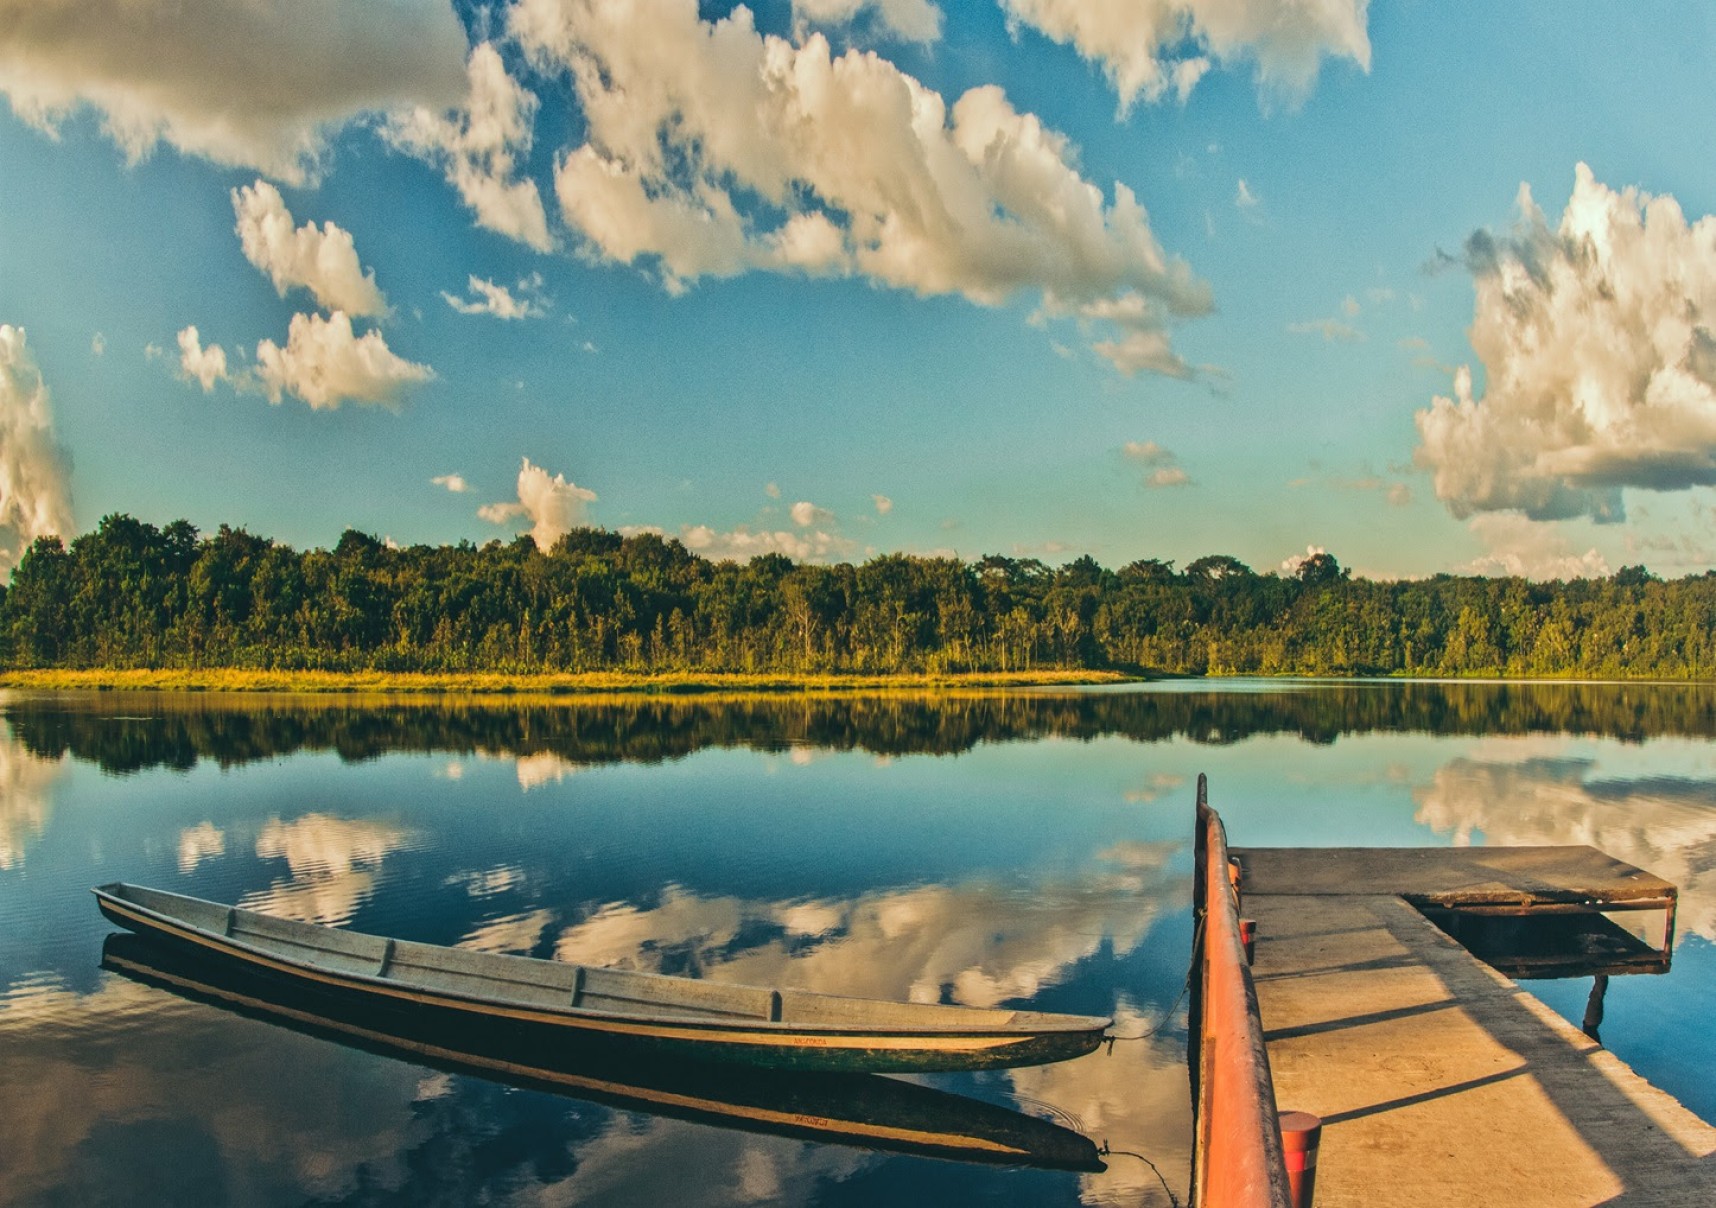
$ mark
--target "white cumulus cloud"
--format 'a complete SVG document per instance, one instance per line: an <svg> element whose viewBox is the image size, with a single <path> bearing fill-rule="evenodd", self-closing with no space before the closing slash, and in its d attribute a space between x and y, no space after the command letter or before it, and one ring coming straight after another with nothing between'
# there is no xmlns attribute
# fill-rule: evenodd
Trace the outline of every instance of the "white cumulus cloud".
<svg viewBox="0 0 1716 1208"><path fill-rule="evenodd" d="M1367 30L1367 0L1000 0L1011 25L1031 27L1056 42L1074 47L1083 58L1100 65L1119 95L1123 112L1141 98L1150 103L1169 95L1183 102L1212 66L1253 62L1259 91L1266 98L1295 103L1310 92L1325 58L1345 58L1368 72L1371 52Z"/></svg>
<svg viewBox="0 0 1716 1208"><path fill-rule="evenodd" d="M236 220L235 230L247 259L269 277L282 298L290 288L307 288L321 307L361 317L384 314L387 305L371 273L362 269L351 233L328 220L319 229L313 221L297 227L277 188L259 178L254 184L231 191Z"/></svg>
<svg viewBox="0 0 1716 1208"><path fill-rule="evenodd" d="M1571 198L1554 229L1522 184L1519 221L1506 235L1479 231L1468 239L1463 256L1477 287L1471 346L1484 367L1487 387L1479 398L1468 366L1456 371L1453 397L1439 397L1415 416L1421 442L1414 459L1433 474L1436 494L1456 517L1512 508L1537 521L1588 515L1599 521L1620 520L1623 487L1668 491L1716 483L1716 216L1689 223L1672 197L1609 188L1579 163Z"/></svg>
<svg viewBox="0 0 1716 1208"><path fill-rule="evenodd" d="M451 493L468 493L471 489L470 484L459 474L453 473L432 478L430 483L443 487Z"/></svg>
<svg viewBox="0 0 1716 1208"><path fill-rule="evenodd" d="M1141 369L1190 376L1167 338L1171 320L1210 311L1209 287L1161 247L1133 190L1116 181L1109 196L1078 173L1075 147L992 86L973 88L952 103L877 55L852 51L836 56L820 32L796 42L757 33L748 9L705 23L694 0L645 0L623 7L582 0L522 0L509 11L509 29L545 71L569 69L586 121L586 142L559 155L554 181L562 215L592 253L616 262L650 264L672 292L701 278L753 271L848 273L924 296L954 294L986 307L1035 294L1045 317L1070 317L1091 328L1094 348L1126 373Z"/></svg>
<svg viewBox="0 0 1716 1208"><path fill-rule="evenodd" d="M196 325L189 325L178 333L177 340L180 351L180 373L185 379L197 381L205 393L210 393L217 382L228 380L229 376L226 353L220 345L203 346Z"/></svg>
<svg viewBox="0 0 1716 1208"><path fill-rule="evenodd" d="M0 570L8 571L37 537L68 534L72 526L65 462L54 436L49 392L29 350L23 328L0 323L0 543Z"/></svg>
<svg viewBox="0 0 1716 1208"><path fill-rule="evenodd" d="M790 507L789 513L795 525L805 528L815 525L827 525L833 522L834 516L831 511L817 506L808 501L797 501Z"/></svg>
<svg viewBox="0 0 1716 1208"><path fill-rule="evenodd" d="M458 108L438 109L422 106L397 115L383 127L383 136L400 149L443 168L447 179L475 214L478 225L545 252L554 246L541 196L534 181L519 176L519 165L529 160L538 98L511 77L494 45L486 41L473 48L468 61L468 94Z"/></svg>
<svg viewBox="0 0 1716 1208"><path fill-rule="evenodd" d="M287 344L284 348L265 338L256 348L255 383L273 404L289 392L315 409L334 409L346 401L394 406L406 388L434 379L433 369L401 358L389 348L379 330L356 336L349 317L338 309L328 316L297 314L291 320Z"/></svg>
<svg viewBox="0 0 1716 1208"><path fill-rule="evenodd" d="M1536 580L1561 580L1607 577L1611 572L1606 560L1593 546L1582 553L1576 552L1557 523L1537 522L1512 511L1475 515L1467 527L1486 546L1486 552L1457 569L1464 574L1503 577L1520 577Z"/></svg>
<svg viewBox="0 0 1716 1208"><path fill-rule="evenodd" d="M458 16L446 0L395 0L377 4L352 0L7 0L0 4L0 88L20 118L52 133L61 118L85 106L99 114L107 134L136 162L161 142L224 165L249 167L295 185L314 178L327 136L359 114L419 104L439 108L456 103L462 90L466 37Z"/></svg>
<svg viewBox="0 0 1716 1208"><path fill-rule="evenodd" d="M1322 547L1308 544L1303 554L1291 554L1278 565L1281 572L1288 575L1296 575L1303 564L1312 558L1325 554L1327 550Z"/></svg>
<svg viewBox="0 0 1716 1208"><path fill-rule="evenodd" d="M688 550L715 561L729 560L743 562L768 553L782 554L798 562L819 562L850 555L857 550L856 543L838 534L819 529L804 531L753 529L741 525L730 531L718 531L707 525L688 525L680 528L679 539Z"/></svg>
<svg viewBox="0 0 1716 1208"><path fill-rule="evenodd" d="M505 525L519 518L528 518L532 523L530 534L540 551L548 552L561 537L584 520L586 505L598 499L596 493L568 481L561 473L550 477L546 470L523 458L517 481L518 502L499 502L486 505L478 510L479 517L491 523Z"/></svg>
<svg viewBox="0 0 1716 1208"><path fill-rule="evenodd" d="M543 317L546 313L545 305L539 296L542 283L540 275L535 274L518 283L516 294L506 286L472 275L468 277L467 296L462 298L446 291L441 295L452 309L465 315L487 315L504 320L518 320Z"/></svg>
<svg viewBox="0 0 1716 1208"><path fill-rule="evenodd" d="M894 503L890 497L882 494L873 494L871 498L876 511L878 515L887 515L893 511Z"/></svg>

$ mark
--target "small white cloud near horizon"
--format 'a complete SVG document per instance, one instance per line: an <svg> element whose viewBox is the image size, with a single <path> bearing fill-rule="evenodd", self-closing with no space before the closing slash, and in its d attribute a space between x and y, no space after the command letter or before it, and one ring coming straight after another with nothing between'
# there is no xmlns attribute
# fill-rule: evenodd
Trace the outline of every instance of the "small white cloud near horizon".
<svg viewBox="0 0 1716 1208"><path fill-rule="evenodd" d="M1213 67L1252 62L1260 103L1296 105L1311 93L1324 59L1347 59L1368 73L1372 54L1367 31L1367 0L1326 0L1309 4L1233 3L1229 0L1000 0L1012 30L1026 25L1059 44L1072 46L1084 60L1099 65L1118 94L1121 115L1141 99L1151 104L1169 96L1183 104L1197 84Z"/></svg>
<svg viewBox="0 0 1716 1208"><path fill-rule="evenodd" d="M798 501L791 505L789 514L794 524L801 528L806 528L816 525L830 525L834 520L834 514L827 509L819 507L808 501Z"/></svg>
<svg viewBox="0 0 1716 1208"><path fill-rule="evenodd" d="M90 347L91 355L97 357L103 356L106 349L106 336L100 331L95 331L92 336Z"/></svg>
<svg viewBox="0 0 1716 1208"><path fill-rule="evenodd" d="M1534 521L1516 512L1491 512L1472 516L1467 527L1485 547L1486 553L1455 568L1459 574L1498 577L1521 577L1534 580L1563 580L1579 578L1603 578L1610 574L1609 564L1594 546L1577 554L1558 523Z"/></svg>
<svg viewBox="0 0 1716 1208"><path fill-rule="evenodd" d="M1160 489L1191 486L1193 481L1185 469L1179 464L1177 455L1154 441L1127 441L1121 451L1124 457L1145 467L1149 472L1143 480L1143 485L1151 489Z"/></svg>
<svg viewBox="0 0 1716 1208"><path fill-rule="evenodd" d="M873 494L871 498L876 512L880 517L890 514L894 506L894 501L889 497L883 494Z"/></svg>
<svg viewBox="0 0 1716 1208"><path fill-rule="evenodd" d="M447 291L441 291L441 295L451 308L463 315L487 315L503 320L519 320L544 317L547 313L546 305L541 297L542 279L541 274L534 274L516 283L517 294L505 286L472 274L468 278L467 297L462 298Z"/></svg>
<svg viewBox="0 0 1716 1208"><path fill-rule="evenodd" d="M1455 371L1452 396L1437 397L1415 416L1420 442L1413 459L1433 474L1436 495L1456 518L1513 510L1539 522L1587 516L1601 523L1625 519L1623 489L1669 492L1716 484L1716 215L1690 223L1673 197L1605 186L1580 162L1568 203L1554 228L1523 183L1517 195L1518 220L1509 232L1476 231L1466 242L1461 260L1473 276L1476 297L1469 339L1488 385L1480 398L1468 365Z"/></svg>
<svg viewBox="0 0 1716 1208"><path fill-rule="evenodd" d="M27 344L24 328L0 323L0 575L7 577L26 549L40 536L63 536L73 529L65 455L56 441L48 389Z"/></svg>
<svg viewBox="0 0 1716 1208"><path fill-rule="evenodd" d="M1235 206L1243 212L1254 213L1260 206L1260 200L1250 187L1244 178L1238 178L1235 200Z"/></svg>
<svg viewBox="0 0 1716 1208"><path fill-rule="evenodd" d="M858 548L856 543L837 534L818 529L807 532L754 530L742 525L728 531L718 531L707 525L682 525L678 539L690 551L713 561L746 562L762 554L779 553L797 562L823 562L833 558L848 556Z"/></svg>
<svg viewBox="0 0 1716 1208"><path fill-rule="evenodd" d="M466 479L458 473L452 473L434 477L430 480L432 484L445 488L448 492L456 494L468 493L472 488Z"/></svg>
<svg viewBox="0 0 1716 1208"><path fill-rule="evenodd" d="M281 298L292 288L308 289L323 310L342 310L358 318L385 314L388 307L371 271L362 269L351 233L327 220L319 229L313 221L297 227L277 188L260 178L251 185L232 190L231 197L236 219L235 228L245 257L271 280Z"/></svg>
<svg viewBox="0 0 1716 1208"><path fill-rule="evenodd" d="M1292 554L1283 559L1279 565L1280 572L1290 576L1296 575L1303 564L1313 558L1328 553L1324 547L1308 544L1303 554Z"/></svg>
<svg viewBox="0 0 1716 1208"><path fill-rule="evenodd" d="M529 534L541 552L549 552L561 537L585 521L587 504L599 499L596 493L569 481L561 473L550 477L546 470L533 464L525 456L517 480L518 501L490 503L478 509L478 517L495 525L506 525L520 518L526 518L533 522Z"/></svg>

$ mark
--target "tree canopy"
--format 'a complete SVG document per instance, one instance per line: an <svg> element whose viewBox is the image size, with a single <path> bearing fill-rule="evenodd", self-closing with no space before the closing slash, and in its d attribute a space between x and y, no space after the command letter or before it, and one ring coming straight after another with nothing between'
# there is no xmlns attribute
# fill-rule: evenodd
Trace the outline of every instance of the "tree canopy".
<svg viewBox="0 0 1716 1208"><path fill-rule="evenodd" d="M1552 582L1441 575L1421 581L1379 582L1355 578L1330 554L1312 555L1290 576L1257 572L1229 555L1202 556L1177 572L1171 562L1143 558L1112 572L1086 555L1055 569L1036 559L989 555L974 561L887 553L860 564L799 564L773 553L742 564L701 558L670 537L579 528L543 553L528 539L396 548L351 529L330 549L301 550L225 525L206 536L181 519L159 529L127 515L111 515L69 544L42 537L25 552L0 600L0 659L8 667L138 667L543 672L602 670L796 672L1012 671L1057 668L1111 668L1179 674L1456 675L1707 678L1716 673L1716 575L1665 581L1631 566L1608 578Z"/></svg>

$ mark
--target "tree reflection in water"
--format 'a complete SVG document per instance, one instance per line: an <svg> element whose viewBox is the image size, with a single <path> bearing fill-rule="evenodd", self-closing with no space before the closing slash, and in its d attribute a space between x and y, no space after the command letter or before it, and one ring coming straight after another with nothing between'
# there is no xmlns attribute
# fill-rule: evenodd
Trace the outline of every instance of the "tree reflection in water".
<svg viewBox="0 0 1716 1208"><path fill-rule="evenodd" d="M878 755L959 754L979 744L1053 737L1232 744L1263 735L1293 735L1318 744L1344 736L1377 732L1461 735L1599 734L1632 742L1667 736L1712 738L1716 685L1530 684L1282 681L1268 691L1192 690L953 692L931 694L750 696L713 698L640 695L550 698L138 693L123 696L127 716L114 716L112 693L13 694L0 701L17 741L32 755L54 761L68 754L119 774L157 767L186 769L205 759L229 767L303 751L331 751L352 762L397 752L486 753L536 760L520 767L521 784L530 787L589 764L673 760L707 748L863 750Z"/></svg>

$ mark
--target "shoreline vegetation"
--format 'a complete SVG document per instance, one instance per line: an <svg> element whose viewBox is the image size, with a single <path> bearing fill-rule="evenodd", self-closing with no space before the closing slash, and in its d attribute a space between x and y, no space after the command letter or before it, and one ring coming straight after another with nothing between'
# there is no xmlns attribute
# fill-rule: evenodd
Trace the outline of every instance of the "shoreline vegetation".
<svg viewBox="0 0 1716 1208"><path fill-rule="evenodd" d="M182 520L161 527L113 514L67 544L55 536L35 540L0 591L0 674L16 685L203 689L509 693L735 693L971 688L1203 677L1709 681L1716 678L1716 571L1665 582L1638 565L1603 578L1552 581L1443 575L1418 580L1376 581L1355 577L1323 551L1282 572L1258 572L1229 555L1206 555L1185 566L1144 558L1113 570L1084 555L1056 568L1033 558L991 554L975 560L885 553L856 565L799 563L773 552L742 562L708 560L660 533L574 528L545 550L532 539L401 548L349 529L332 549L302 550L225 525L209 536Z"/></svg>
<svg viewBox="0 0 1716 1208"><path fill-rule="evenodd" d="M1292 673L1232 675L1155 675L1081 669L1002 673L979 672L930 674L650 673L606 672L534 674L158 668L0 669L0 692L138 692L204 694L287 694L323 696L575 698L585 700L661 697L710 698L985 694L1011 690L1096 687L1169 682L1188 685L1206 681L1215 692L1224 681L1239 679L1327 685L1388 682L1411 685L1549 687L1701 686L1715 681L1650 677L1600 678L1569 676L1314 676Z"/></svg>
<svg viewBox="0 0 1716 1208"><path fill-rule="evenodd" d="M642 695L763 695L927 692L1100 685L1139 681L1141 677L1100 670L1046 670L1014 673L872 674L641 673L599 672L554 674L446 673L302 670L85 668L0 670L0 689L80 691L276 692L322 694L581 696Z"/></svg>

